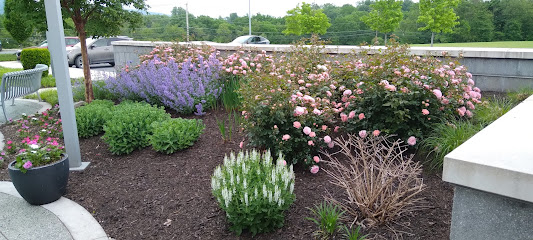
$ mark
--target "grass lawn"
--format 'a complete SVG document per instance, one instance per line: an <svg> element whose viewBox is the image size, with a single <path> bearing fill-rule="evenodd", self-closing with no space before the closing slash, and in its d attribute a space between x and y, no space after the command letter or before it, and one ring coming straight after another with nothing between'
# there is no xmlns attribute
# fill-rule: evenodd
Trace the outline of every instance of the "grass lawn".
<svg viewBox="0 0 533 240"><path fill-rule="evenodd" d="M56 87L55 80L55 78L50 74L47 76L42 78L41 81L41 88ZM10 68L0 67L0 78L4 73L17 71L21 71L24 69L16 69Z"/></svg>
<svg viewBox="0 0 533 240"><path fill-rule="evenodd" d="M457 43L439 43L433 45L436 47L466 47L499 48L533 48L533 41L503 41L499 42L479 42ZM431 45L429 44L414 44L410 46L419 47L428 47Z"/></svg>
<svg viewBox="0 0 533 240"><path fill-rule="evenodd" d="M16 55L12 54L0 54L0 61L16 61L17 59Z"/></svg>

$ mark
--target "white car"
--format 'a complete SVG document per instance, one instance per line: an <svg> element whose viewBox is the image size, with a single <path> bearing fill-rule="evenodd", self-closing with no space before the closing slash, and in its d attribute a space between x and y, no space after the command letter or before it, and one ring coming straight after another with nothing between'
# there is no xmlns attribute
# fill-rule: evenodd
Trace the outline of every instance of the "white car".
<svg viewBox="0 0 533 240"><path fill-rule="evenodd" d="M270 41L267 39L261 36L253 35L244 35L246 36L242 36L238 37L230 43L237 44L270 44Z"/></svg>

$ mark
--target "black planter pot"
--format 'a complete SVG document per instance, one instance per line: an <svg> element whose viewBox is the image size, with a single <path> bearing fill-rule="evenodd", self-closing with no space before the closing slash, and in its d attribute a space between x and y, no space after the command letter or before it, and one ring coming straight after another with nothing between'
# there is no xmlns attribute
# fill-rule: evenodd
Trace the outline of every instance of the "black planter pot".
<svg viewBox="0 0 533 240"><path fill-rule="evenodd" d="M33 205L40 205L53 202L59 199L66 191L69 173L69 162L68 157L65 153L61 160L52 164L28 169L26 173L23 173L18 169L14 167L16 161L11 162L8 167L9 174L14 186L20 195L29 203Z"/></svg>

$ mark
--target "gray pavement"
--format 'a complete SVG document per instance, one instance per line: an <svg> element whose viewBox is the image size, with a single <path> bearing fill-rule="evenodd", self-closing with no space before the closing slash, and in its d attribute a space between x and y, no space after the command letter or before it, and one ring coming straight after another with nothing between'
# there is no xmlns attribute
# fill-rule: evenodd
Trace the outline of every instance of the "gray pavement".
<svg viewBox="0 0 533 240"><path fill-rule="evenodd" d="M87 210L69 199L62 197L55 202L39 206L34 206L29 204L19 195L11 182L0 181L0 240L68 240L100 240L109 239L103 229Z"/></svg>
<svg viewBox="0 0 533 240"><path fill-rule="evenodd" d="M105 79L110 76L115 76L115 68L110 66L109 64L92 64L91 67L91 76L92 80L101 80ZM71 79L84 78L83 69L74 67L69 67L69 74ZM0 67L13 68L22 68L22 64L18 61L5 61L0 63ZM50 74L53 74L52 70L50 70Z"/></svg>

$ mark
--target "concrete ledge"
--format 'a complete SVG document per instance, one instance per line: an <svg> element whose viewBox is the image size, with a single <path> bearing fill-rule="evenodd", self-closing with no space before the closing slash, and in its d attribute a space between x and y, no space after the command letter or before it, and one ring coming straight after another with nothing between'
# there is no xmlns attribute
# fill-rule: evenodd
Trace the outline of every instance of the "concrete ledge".
<svg viewBox="0 0 533 240"><path fill-rule="evenodd" d="M533 184L533 95L478 133L466 142L444 157L443 180L458 185L521 200L533 203L533 191L531 191Z"/></svg>
<svg viewBox="0 0 533 240"><path fill-rule="evenodd" d="M109 239L100 225L85 208L66 198L62 197L60 199L52 203L39 206L51 212L58 217L70 233L74 240L80 240ZM18 193L11 182L0 181L0 192L2 192L19 198L23 198ZM29 207L35 207L28 204L26 205ZM22 228L26 228L26 226L18 226Z"/></svg>

